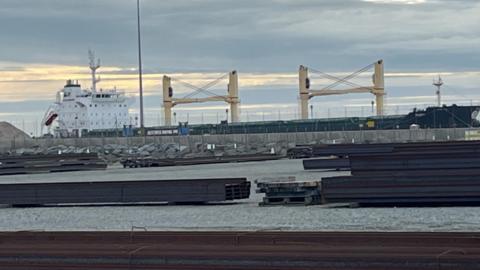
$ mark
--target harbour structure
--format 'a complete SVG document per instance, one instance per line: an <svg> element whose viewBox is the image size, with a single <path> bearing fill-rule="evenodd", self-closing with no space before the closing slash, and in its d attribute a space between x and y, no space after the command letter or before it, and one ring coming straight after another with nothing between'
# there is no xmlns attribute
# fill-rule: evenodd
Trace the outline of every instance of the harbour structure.
<svg viewBox="0 0 480 270"><path fill-rule="evenodd" d="M50 129L55 121L59 124L54 131L56 136L69 137L87 136L91 137L102 136L133 136L133 134L141 134L146 136L169 135L237 134L248 133L275 133L368 130L409 129L415 126L422 129L437 128L457 128L480 127L480 106L465 106L447 105L426 108L422 110L415 109L407 115L384 115L383 101L385 93L383 60L379 60L345 77L334 76L300 65L299 79L301 118L297 120L278 121L240 122L240 104L237 71L232 71L202 86L197 86L174 77L163 76L163 107L165 115L165 125L136 129L138 118L128 115L129 106L133 103L133 99L127 98L123 92L116 90L97 90L97 84L101 79L95 75L100 63L90 51L90 66L92 77L92 87L88 90L82 90L78 82L70 79L63 89L58 92L56 101L45 114L42 124ZM308 100L314 96L335 95L349 93L370 93L376 96L371 108L376 104L376 116L331 118L308 119ZM175 105L217 101L229 103L230 108L225 110L231 121L222 121L222 123L194 125L188 123L172 123L172 110ZM309 71L335 81L322 89L316 90L310 87ZM372 85L364 86L351 82L351 79L373 68ZM195 91L182 97L174 96L174 89L171 83L180 84ZM221 95L211 92L210 88L228 80L227 95ZM437 87L437 105L441 105L439 89L443 83L440 79L433 84ZM348 89L335 89L340 84L349 85ZM202 94L207 96L198 98L197 94Z"/></svg>
<svg viewBox="0 0 480 270"><path fill-rule="evenodd" d="M172 78L165 75L163 78L163 103L165 118L165 126L172 126L172 108L177 105L181 104L198 103L216 101L222 101L228 103L230 106L231 122L235 123L240 121L239 106L240 103L238 85L238 73L234 70L209 83L204 86L200 87L195 86L188 83L182 82L177 79L175 80L195 90L194 92L187 95L182 98L173 97ZM227 75L228 77L227 95L218 95L209 91L208 89L222 81ZM197 93L202 93L207 95L207 97L194 97Z"/></svg>
<svg viewBox="0 0 480 270"><path fill-rule="evenodd" d="M68 80L63 88L56 93L56 100L47 110L42 121L42 128L47 126L49 135L51 133L51 129L56 122L53 134L56 137L80 137L88 132L97 130L114 129L120 130L126 127L136 126L136 119L131 117L129 113L130 106L134 103L134 98L126 96L124 92L115 88L111 89L97 89L97 84L101 80L96 74L97 69L100 68L100 60L95 58L94 51L89 51L91 78L92 84L91 89L83 89L77 80Z"/></svg>
<svg viewBox="0 0 480 270"><path fill-rule="evenodd" d="M309 68L305 66L301 65L299 69L299 81L300 103L301 119L308 119L308 101L315 96L338 95L352 93L371 93L375 95L376 111L377 116L383 115L384 111L384 97L385 93L384 80L384 65L383 60L378 60L378 61L342 78L311 69L310 70L314 71L326 78L334 81L333 83L321 89L311 89L311 82L308 74ZM374 69L374 73L372 77L373 85L369 86L363 86L350 82L349 80L373 67ZM351 88L337 90L332 88L341 84L347 85Z"/></svg>

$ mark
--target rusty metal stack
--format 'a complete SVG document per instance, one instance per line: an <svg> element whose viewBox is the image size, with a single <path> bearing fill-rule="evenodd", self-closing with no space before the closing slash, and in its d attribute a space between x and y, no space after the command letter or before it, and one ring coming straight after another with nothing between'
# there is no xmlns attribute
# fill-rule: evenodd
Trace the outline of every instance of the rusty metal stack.
<svg viewBox="0 0 480 270"><path fill-rule="evenodd" d="M362 205L439 205L480 204L480 142L448 142L446 143L429 143L397 144L389 151L370 153L353 153L348 155L352 176L330 177L322 179L322 198L324 203L336 203L341 202L358 203Z"/></svg>
<svg viewBox="0 0 480 270"><path fill-rule="evenodd" d="M105 161L99 158L97 154L93 153L84 153L82 154L46 154L24 155L15 156L13 155L4 155L0 156L0 175L28 174L41 173L75 171L96 170L106 169L107 165Z"/></svg>

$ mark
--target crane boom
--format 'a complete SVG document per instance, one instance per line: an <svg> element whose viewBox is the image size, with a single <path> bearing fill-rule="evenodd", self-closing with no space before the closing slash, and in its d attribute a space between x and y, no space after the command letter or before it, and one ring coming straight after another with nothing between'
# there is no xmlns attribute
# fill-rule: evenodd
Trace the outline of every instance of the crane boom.
<svg viewBox="0 0 480 270"><path fill-rule="evenodd" d="M172 98L172 107L180 104L199 103L214 101L223 101L228 102L229 98L226 96L213 96L215 97L196 98Z"/></svg>
<svg viewBox="0 0 480 270"><path fill-rule="evenodd" d="M328 89L320 90L309 90L309 94L310 98L316 96L338 95L344 94L355 93L373 93L374 91L373 87L357 87L359 88L355 88L340 90L332 90Z"/></svg>

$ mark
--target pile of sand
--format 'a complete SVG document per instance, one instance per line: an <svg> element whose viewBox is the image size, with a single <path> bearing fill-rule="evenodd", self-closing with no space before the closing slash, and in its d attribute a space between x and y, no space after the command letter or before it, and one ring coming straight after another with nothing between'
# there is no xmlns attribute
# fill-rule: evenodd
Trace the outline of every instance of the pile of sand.
<svg viewBox="0 0 480 270"><path fill-rule="evenodd" d="M4 140L23 139L28 139L30 138L28 134L17 128L11 124L7 122L0 122L0 139Z"/></svg>

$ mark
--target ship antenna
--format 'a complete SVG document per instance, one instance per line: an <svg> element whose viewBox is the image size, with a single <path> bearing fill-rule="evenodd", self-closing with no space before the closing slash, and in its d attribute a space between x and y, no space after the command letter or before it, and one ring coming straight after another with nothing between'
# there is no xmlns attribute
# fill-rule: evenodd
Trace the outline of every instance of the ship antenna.
<svg viewBox="0 0 480 270"><path fill-rule="evenodd" d="M95 92L96 92L96 84L101 80L99 76L97 78L96 73L96 71L99 67L100 69L100 59L96 59L95 56L95 52L91 50L88 51L88 52L90 63L89 61L89 66L91 70L92 82L92 91Z"/></svg>
<svg viewBox="0 0 480 270"><path fill-rule="evenodd" d="M434 81L436 80L433 81L433 85L437 87L436 96L437 94L437 106L440 107L441 105L441 87L443 84L443 82L440 76L438 76L438 80Z"/></svg>

